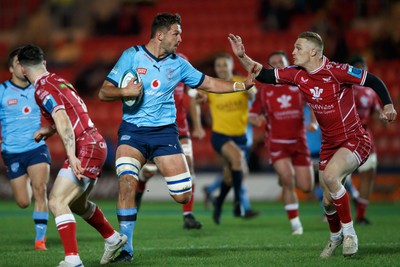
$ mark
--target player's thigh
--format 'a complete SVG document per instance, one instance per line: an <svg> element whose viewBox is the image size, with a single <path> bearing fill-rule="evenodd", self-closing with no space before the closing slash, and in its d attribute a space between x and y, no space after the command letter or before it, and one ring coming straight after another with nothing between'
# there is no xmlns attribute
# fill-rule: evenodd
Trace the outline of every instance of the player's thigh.
<svg viewBox="0 0 400 267"><path fill-rule="evenodd" d="M312 190L314 186L314 174L313 167L314 166L311 165L307 166L294 166L295 173L296 185L304 192L308 192Z"/></svg>
<svg viewBox="0 0 400 267"><path fill-rule="evenodd" d="M22 208L28 207L31 201L30 186L30 181L28 178L28 174L24 174L16 178L11 179L10 182L13 194L16 201L18 205Z"/></svg>
<svg viewBox="0 0 400 267"><path fill-rule="evenodd" d="M87 210L89 208L88 203L89 205L88 198L89 200L89 196L95 185L97 180L95 180L91 179L87 181L88 183L88 185L83 193L78 197L74 200L72 202L70 205L71 210L75 213L79 215L83 215Z"/></svg>
<svg viewBox="0 0 400 267"><path fill-rule="evenodd" d="M122 144L118 146L116 152L116 157L117 159L123 157L129 157L137 159L143 165L145 164L146 160L142 153L136 148L133 147L125 144Z"/></svg>
<svg viewBox="0 0 400 267"><path fill-rule="evenodd" d="M77 199L83 194L85 190L76 182L72 181L70 177L63 176L59 174L56 178L49 197L49 205L52 209L55 206L68 206Z"/></svg>
<svg viewBox="0 0 400 267"><path fill-rule="evenodd" d="M38 187L40 187L47 184L49 180L50 170L50 165L47 163L43 162L41 163L36 164L29 166L28 165L27 171L32 183L33 189L34 190Z"/></svg>
<svg viewBox="0 0 400 267"><path fill-rule="evenodd" d="M293 182L294 174L295 173L294 170L291 159L287 157L288 158L281 158L277 160L273 163L273 166L276 172L281 180L281 182L286 183L291 183Z"/></svg>
<svg viewBox="0 0 400 267"><path fill-rule="evenodd" d="M239 165L241 166L244 159L244 157L242 151L239 147L240 146L236 145L234 141L231 140L225 143L224 143L221 149L221 153L224 158L228 160L231 164Z"/></svg>
<svg viewBox="0 0 400 267"><path fill-rule="evenodd" d="M158 169L162 176L167 177L173 176L184 173L189 172L188 165L185 156L180 153L178 154L166 155L162 156L158 156L154 158L154 161L158 168Z"/></svg>
<svg viewBox="0 0 400 267"><path fill-rule="evenodd" d="M358 161L354 155L349 149L345 148L340 148L333 156L328 163L323 173L323 179L336 178L342 181L345 177L353 172L357 169L358 165Z"/></svg>

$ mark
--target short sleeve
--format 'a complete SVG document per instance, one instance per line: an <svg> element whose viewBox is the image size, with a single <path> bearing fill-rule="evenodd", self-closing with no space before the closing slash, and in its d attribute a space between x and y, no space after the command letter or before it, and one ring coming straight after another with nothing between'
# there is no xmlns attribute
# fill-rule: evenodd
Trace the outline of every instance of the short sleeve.
<svg viewBox="0 0 400 267"><path fill-rule="evenodd" d="M181 58L179 58L181 62L181 73L182 79L181 81L188 86L192 88L196 88L200 86L203 83L205 76L204 74L196 69L187 61Z"/></svg>
<svg viewBox="0 0 400 267"><path fill-rule="evenodd" d="M116 86L117 87L120 80L123 75L127 70L132 68L133 64L133 62L136 52L136 48L132 47L123 52L123 53L120 57L115 65L106 78L106 80L110 82Z"/></svg>
<svg viewBox="0 0 400 267"><path fill-rule="evenodd" d="M335 77L340 83L347 84L351 84L364 85L367 74L367 71L357 68L348 64L340 64L335 67L335 68L331 69L331 70Z"/></svg>

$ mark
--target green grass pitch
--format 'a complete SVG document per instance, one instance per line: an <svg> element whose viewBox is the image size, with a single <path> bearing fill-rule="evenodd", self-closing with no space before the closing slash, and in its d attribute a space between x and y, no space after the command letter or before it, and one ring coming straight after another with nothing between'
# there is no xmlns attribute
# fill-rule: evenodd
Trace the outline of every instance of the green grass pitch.
<svg viewBox="0 0 400 267"><path fill-rule="evenodd" d="M335 257L326 260L319 259L319 254L328 240L328 224L322 221L322 212L318 203L300 203L300 214L305 233L301 236L291 236L290 227L281 203L275 202L263 202L253 203L253 208L263 213L257 218L246 220L232 217L231 203L226 203L220 226L214 225L211 216L211 210L205 210L199 201L195 207L195 213L198 219L202 221L204 227L200 230L182 230L181 207L172 201L166 202L143 202L134 233L134 263L116 264L112 266L280 266L400 266L400 203L372 203L368 211L368 216L374 224L367 226L355 226L359 239L359 253L353 258L343 258L340 246ZM54 218L50 216L47 235L47 251L38 252L33 250L34 229L32 218L32 207L25 210L19 209L14 202L0 201L0 208L0 266L55 266L64 258L62 245L54 224ZM78 243L80 255L86 267L100 266L99 261L103 252L103 241L100 235L81 219L77 218ZM118 228L115 212L116 201L98 201L98 203L113 226Z"/></svg>

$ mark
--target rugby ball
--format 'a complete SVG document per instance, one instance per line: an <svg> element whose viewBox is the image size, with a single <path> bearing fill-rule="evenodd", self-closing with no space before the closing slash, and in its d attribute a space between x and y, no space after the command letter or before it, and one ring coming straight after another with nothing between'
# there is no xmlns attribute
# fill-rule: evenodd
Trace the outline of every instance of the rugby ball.
<svg viewBox="0 0 400 267"><path fill-rule="evenodd" d="M119 88L123 88L126 87L130 80L136 78L135 84L136 84L142 81L140 77L135 70L131 69L132 70L127 70L122 76L119 83ZM124 103L128 106L133 106L141 101L143 94L143 89L138 97L128 97L123 99Z"/></svg>

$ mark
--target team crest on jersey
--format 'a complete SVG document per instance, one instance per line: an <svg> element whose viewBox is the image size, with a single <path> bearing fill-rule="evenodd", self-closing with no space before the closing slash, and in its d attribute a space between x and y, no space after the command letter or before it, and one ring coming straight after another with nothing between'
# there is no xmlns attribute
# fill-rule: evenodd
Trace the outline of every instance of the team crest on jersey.
<svg viewBox="0 0 400 267"><path fill-rule="evenodd" d="M7 101L8 105L9 106L10 106L18 104L18 99L10 99Z"/></svg>
<svg viewBox="0 0 400 267"><path fill-rule="evenodd" d="M19 162L15 162L13 163L12 163L10 167L12 172L16 173L18 171L20 164L19 166Z"/></svg>
<svg viewBox="0 0 400 267"><path fill-rule="evenodd" d="M153 89L157 89L160 88L161 84L161 83L162 82L157 79L156 79L151 82L151 86Z"/></svg>
<svg viewBox="0 0 400 267"><path fill-rule="evenodd" d="M291 103L290 102L292 98L290 95L285 95L285 94L283 95L276 100L281 104L280 108L282 108L282 109L291 107Z"/></svg>
<svg viewBox="0 0 400 267"><path fill-rule="evenodd" d="M173 69L169 68L168 68L166 72L167 77L169 80L173 78Z"/></svg>
<svg viewBox="0 0 400 267"><path fill-rule="evenodd" d="M145 68L136 68L136 72L139 74L141 74L145 75L147 73L147 69Z"/></svg>
<svg viewBox="0 0 400 267"><path fill-rule="evenodd" d="M25 114L30 114L32 109L31 108L30 106L26 106L22 109L22 113Z"/></svg>
<svg viewBox="0 0 400 267"><path fill-rule="evenodd" d="M309 89L310 91L313 95L312 99L317 100L322 100L321 94L323 93L323 89L318 87L313 87L315 88Z"/></svg>

